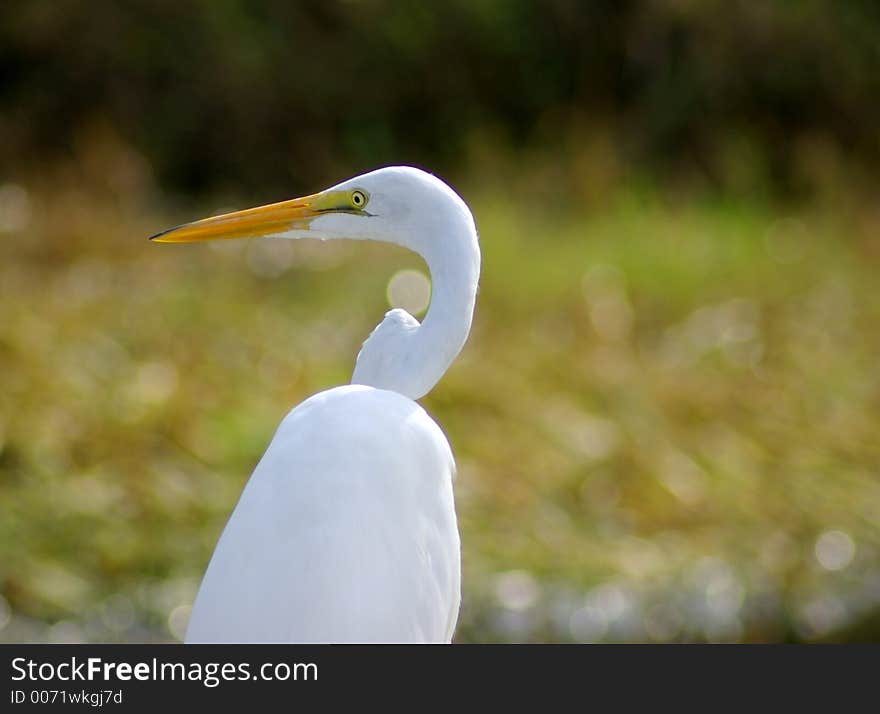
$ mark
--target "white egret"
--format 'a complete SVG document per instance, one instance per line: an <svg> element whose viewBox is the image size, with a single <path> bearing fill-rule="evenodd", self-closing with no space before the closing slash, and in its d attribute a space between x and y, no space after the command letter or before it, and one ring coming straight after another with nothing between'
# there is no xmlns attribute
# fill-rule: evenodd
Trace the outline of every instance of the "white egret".
<svg viewBox="0 0 880 714"><path fill-rule="evenodd" d="M463 347L470 330L480 269L480 251L472 214L462 199L440 179L412 167L387 167L360 176L313 195L188 223L152 237L158 242L193 242L213 239L264 236L283 238L355 239L391 242L422 255L432 276L432 300L422 324L400 308L389 311L365 341L357 357L351 384L327 390L308 398L285 417L246 486L220 538L198 592L185 638L187 642L450 642L457 621L460 598L460 545L452 488L455 467L451 449L441 429L416 402L434 387Z"/></svg>

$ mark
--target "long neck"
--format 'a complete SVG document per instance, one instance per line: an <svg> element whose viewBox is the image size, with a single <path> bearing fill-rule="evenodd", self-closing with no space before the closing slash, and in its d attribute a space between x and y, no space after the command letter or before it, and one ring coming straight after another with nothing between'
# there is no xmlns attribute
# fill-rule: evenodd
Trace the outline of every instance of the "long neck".
<svg viewBox="0 0 880 714"><path fill-rule="evenodd" d="M455 221L451 230L447 224L442 235L427 232L404 245L420 254L429 268L432 282L432 295L429 309L421 324L402 310L392 310L365 342L357 362L352 382L396 391L415 400L427 394L440 379L458 355L466 341L471 327L479 277L481 256L475 228L469 213L461 220Z"/></svg>
<svg viewBox="0 0 880 714"><path fill-rule="evenodd" d="M431 387L439 381L463 348L470 332L477 293L480 265L480 253L475 231L467 235L458 236L454 239L446 235L440 249L436 251L421 251L430 271L432 283L432 294L429 309L413 338L414 348L420 361L426 380L431 382Z"/></svg>

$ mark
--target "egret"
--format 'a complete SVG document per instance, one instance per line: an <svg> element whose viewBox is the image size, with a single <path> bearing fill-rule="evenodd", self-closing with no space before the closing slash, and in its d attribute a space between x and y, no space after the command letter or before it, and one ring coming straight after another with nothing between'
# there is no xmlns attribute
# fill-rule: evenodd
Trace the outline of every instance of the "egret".
<svg viewBox="0 0 880 714"><path fill-rule="evenodd" d="M350 383L312 395L286 415L247 483L215 549L197 595L184 641L189 642L330 642L451 642L460 605L460 541L453 497L454 461L451 448L439 425L415 402L434 387L463 348L470 330L477 291L481 257L474 219L466 203L444 181L413 167L385 167L345 181L313 195L200 220L159 233L151 240L172 243L252 237L374 240L396 244L418 253L428 266L432 281L432 298L422 324L401 308L390 310L361 346Z"/></svg>

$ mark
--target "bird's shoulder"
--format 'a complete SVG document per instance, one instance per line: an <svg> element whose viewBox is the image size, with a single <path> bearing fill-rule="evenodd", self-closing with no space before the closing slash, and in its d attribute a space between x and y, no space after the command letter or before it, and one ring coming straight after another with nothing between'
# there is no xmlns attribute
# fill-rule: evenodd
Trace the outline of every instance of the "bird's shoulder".
<svg viewBox="0 0 880 714"><path fill-rule="evenodd" d="M329 389L318 393L308 398L291 410L282 423L320 420L326 424L338 420L346 424L356 424L360 416L374 418L397 419L413 418L418 420L423 417L431 420L422 407L414 401L396 392L357 384L350 384Z"/></svg>
<svg viewBox="0 0 880 714"><path fill-rule="evenodd" d="M382 446L393 447L399 454L401 447L408 447L407 452L429 454L439 462L447 463L454 473L454 462L450 446L441 428L418 403L396 392L363 385L345 385L320 392L310 397L291 410L279 426L274 442L320 445L331 449L334 445L349 452L360 444L369 447L369 454L382 454Z"/></svg>

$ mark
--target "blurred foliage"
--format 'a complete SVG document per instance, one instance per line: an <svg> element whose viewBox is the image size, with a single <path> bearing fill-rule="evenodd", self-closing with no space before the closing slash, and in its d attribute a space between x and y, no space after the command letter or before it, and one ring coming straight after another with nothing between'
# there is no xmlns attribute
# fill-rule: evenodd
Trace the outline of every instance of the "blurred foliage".
<svg viewBox="0 0 880 714"><path fill-rule="evenodd" d="M877 188L880 6L872 2L463 2L443 4L372 2L59 2L0 4L0 640L137 641L177 639L214 544L249 474L285 412L313 392L348 381L358 347L384 312L394 271L425 268L417 258L393 246L260 240L205 246L153 246L144 238L162 227L227 208L284 198L386 163L416 163L437 170L465 196L476 214L484 255L484 270L472 340L424 404L448 433L460 465L456 489L464 552L464 595L459 641L833 641L877 639L880 616L880 294L876 289L880 236Z"/></svg>
<svg viewBox="0 0 880 714"><path fill-rule="evenodd" d="M99 0L6 0L0 11L0 170L70 154L82 136L110 121L124 141L148 156L161 184L191 191L266 190L268 185L294 192L386 163L416 163L448 173L489 129L494 140L519 151L523 144L557 150L559 135L586 126L604 128L627 166L648 167L685 180L741 191L805 192L828 185L842 153L869 175L880 163L880 5L872 0L821 0L748 2L669 0L575 2L571 0L452 0L439 4L377 0L262 0L132 0L122 3Z"/></svg>
<svg viewBox="0 0 880 714"><path fill-rule="evenodd" d="M669 199L649 190L619 192L601 210L557 209L533 181L542 171L522 172L524 184L500 179L515 174L510 164L494 179L472 179L462 188L475 210L486 260L474 332L465 352L425 402L454 444L460 467L456 493L463 537L465 578L460 640L704 640L789 641L860 638L880 608L880 374L876 368L880 298L876 288L880 219L876 210L760 209L751 204ZM170 221L87 192L83 184L44 193L6 184L0 191L5 236L0 245L0 444L0 625L3 639L151 640L179 637L199 578L241 488L286 410L313 392L347 381L360 342L386 310L385 288L396 268L422 268L415 257L393 246L256 240L205 246L157 246L142 237Z"/></svg>

